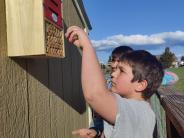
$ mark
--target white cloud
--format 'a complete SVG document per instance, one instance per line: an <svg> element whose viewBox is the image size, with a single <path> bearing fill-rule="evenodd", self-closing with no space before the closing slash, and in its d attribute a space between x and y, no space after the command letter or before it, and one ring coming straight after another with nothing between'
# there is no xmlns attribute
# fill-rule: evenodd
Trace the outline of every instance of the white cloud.
<svg viewBox="0 0 184 138"><path fill-rule="evenodd" d="M180 42L184 43L184 32L180 31L175 31L177 32L165 32L149 35L143 35L139 34L133 35L123 35L123 34L111 36L106 38L107 39L99 40L92 40L92 42L94 46L97 50L104 50L108 48L112 48L121 45L128 45L132 46L147 45L147 46L152 45L169 45L171 41L172 42L178 43L176 42L182 43Z"/></svg>
<svg viewBox="0 0 184 138"><path fill-rule="evenodd" d="M160 37L158 38L165 39L170 39L183 41L184 39L184 32L180 31L175 31L177 32L165 32L151 35L153 36Z"/></svg>
<svg viewBox="0 0 184 138"><path fill-rule="evenodd" d="M107 40L109 40L114 41L119 43L117 44L125 44L130 45L128 44L132 45L130 44L136 45L155 44L160 44L164 43L164 41L158 37L152 36L142 35L136 34L138 35L123 36L125 35L118 35L107 38Z"/></svg>
<svg viewBox="0 0 184 138"><path fill-rule="evenodd" d="M108 46L115 46L119 44L119 43L113 40L111 40L105 39L107 40L103 40L95 41L97 40L92 40L92 42L94 46L95 47Z"/></svg>

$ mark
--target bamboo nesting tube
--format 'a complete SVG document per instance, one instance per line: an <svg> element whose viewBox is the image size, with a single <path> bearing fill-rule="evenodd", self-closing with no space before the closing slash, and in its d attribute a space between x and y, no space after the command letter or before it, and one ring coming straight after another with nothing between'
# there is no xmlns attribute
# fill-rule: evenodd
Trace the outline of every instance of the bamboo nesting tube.
<svg viewBox="0 0 184 138"><path fill-rule="evenodd" d="M62 57L64 56L64 52L63 49L64 51L63 36L63 31L54 26L54 25L47 22L46 23L46 53L49 55L54 56L58 56Z"/></svg>

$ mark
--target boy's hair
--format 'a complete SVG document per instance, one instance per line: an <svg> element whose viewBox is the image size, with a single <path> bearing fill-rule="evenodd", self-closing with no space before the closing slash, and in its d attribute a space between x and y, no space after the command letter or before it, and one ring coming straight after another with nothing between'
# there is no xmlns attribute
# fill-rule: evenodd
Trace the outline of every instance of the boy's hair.
<svg viewBox="0 0 184 138"><path fill-rule="evenodd" d="M113 59L118 57L119 58L125 54L126 53L132 52L133 50L131 47L127 46L118 46L120 47L116 47L112 52L111 56L111 60L113 60Z"/></svg>
<svg viewBox="0 0 184 138"><path fill-rule="evenodd" d="M147 99L151 97L154 92L156 92L162 81L162 80L164 73L163 68L161 64L157 59L155 56L144 50L137 50L126 54L120 58L120 62L123 62L129 64L132 69L133 79L130 81L134 82L136 81L140 82L144 80L146 80L148 85L147 86L145 90L143 91L143 95L144 99Z"/></svg>

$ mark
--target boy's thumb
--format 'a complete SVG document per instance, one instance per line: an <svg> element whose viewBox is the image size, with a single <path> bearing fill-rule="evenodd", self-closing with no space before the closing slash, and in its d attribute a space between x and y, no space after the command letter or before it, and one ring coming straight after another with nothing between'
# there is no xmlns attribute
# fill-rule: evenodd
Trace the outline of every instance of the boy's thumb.
<svg viewBox="0 0 184 138"><path fill-rule="evenodd" d="M74 135L78 134L78 130L74 130L73 132L72 130L72 135Z"/></svg>

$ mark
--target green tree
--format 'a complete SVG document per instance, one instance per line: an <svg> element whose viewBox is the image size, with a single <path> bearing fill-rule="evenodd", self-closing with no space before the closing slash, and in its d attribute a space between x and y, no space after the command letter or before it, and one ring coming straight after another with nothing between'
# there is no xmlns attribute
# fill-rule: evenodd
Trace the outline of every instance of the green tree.
<svg viewBox="0 0 184 138"><path fill-rule="evenodd" d="M109 62L111 62L112 58L113 57L109 56L108 61Z"/></svg>
<svg viewBox="0 0 184 138"><path fill-rule="evenodd" d="M175 54L171 52L169 47L167 47L166 46L165 51L160 57L160 61L162 64L164 68L168 68L171 67L172 63L176 60L176 58Z"/></svg>
<svg viewBox="0 0 184 138"><path fill-rule="evenodd" d="M100 63L101 69L105 70L106 68L106 66L102 63Z"/></svg>

